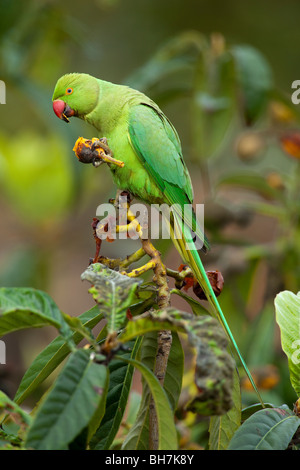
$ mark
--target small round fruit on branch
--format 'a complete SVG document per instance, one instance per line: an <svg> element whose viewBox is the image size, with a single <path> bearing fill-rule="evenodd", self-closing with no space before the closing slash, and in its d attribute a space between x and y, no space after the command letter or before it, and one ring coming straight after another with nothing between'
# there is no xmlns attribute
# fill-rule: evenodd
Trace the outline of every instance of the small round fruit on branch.
<svg viewBox="0 0 300 470"><path fill-rule="evenodd" d="M220 271L216 270L214 271L207 271L206 274L209 280L216 297L218 297L221 293L223 289L224 283L224 279ZM195 281L193 287L193 291L198 298L202 300L207 300L207 298L202 288L197 281Z"/></svg>
<svg viewBox="0 0 300 470"><path fill-rule="evenodd" d="M94 150L92 150L92 140L85 139L81 137L80 136L77 140L73 149L78 159L81 163L89 164L91 163L95 166L96 166L96 162L100 164L101 162L98 153Z"/></svg>
<svg viewBox="0 0 300 470"><path fill-rule="evenodd" d="M93 138L92 140L79 137L77 140L73 149L78 159L82 163L88 164L92 163L96 167L100 166L101 163L106 162L104 163L114 164L120 167L124 167L124 163L116 159L111 156L111 152L107 153L108 146L100 141L99 139ZM99 146L94 144L99 143Z"/></svg>

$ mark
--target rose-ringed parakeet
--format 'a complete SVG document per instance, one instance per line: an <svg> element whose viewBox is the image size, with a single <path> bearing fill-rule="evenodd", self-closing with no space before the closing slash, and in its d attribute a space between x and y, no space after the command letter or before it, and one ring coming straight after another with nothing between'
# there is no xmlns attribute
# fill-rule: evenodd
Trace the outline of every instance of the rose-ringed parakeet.
<svg viewBox="0 0 300 470"><path fill-rule="evenodd" d="M193 199L192 183L186 166L183 159L180 141L176 130L158 106L150 99L142 93L129 87L115 84L95 78L87 74L72 73L63 76L57 82L53 96L53 108L56 115L67 122L71 116L79 117L95 127L99 133L99 137L105 137L114 156L124 162L123 169L111 164L110 168L114 181L119 189L126 190L135 197L149 204L166 204L175 208L171 222L171 233L174 242L184 262L189 265L212 307L215 315L219 318L240 360L251 383L259 396L256 386L231 332L205 271L194 242L192 230L203 243L203 250L208 249L208 243L198 224L193 210L182 220L185 207L192 207ZM182 229L184 236L180 238L178 232Z"/></svg>

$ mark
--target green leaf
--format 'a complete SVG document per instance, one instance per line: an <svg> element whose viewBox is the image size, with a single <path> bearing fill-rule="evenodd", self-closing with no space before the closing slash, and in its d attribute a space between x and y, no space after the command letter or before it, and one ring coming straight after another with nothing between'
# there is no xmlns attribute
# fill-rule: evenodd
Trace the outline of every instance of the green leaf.
<svg viewBox="0 0 300 470"><path fill-rule="evenodd" d="M31 288L24 288L16 287L14 288L0 288L0 337L8 333L25 328L41 327L49 325L56 327L65 338L69 338L72 333L61 312L55 303L48 294L39 290Z"/></svg>
<svg viewBox="0 0 300 470"><path fill-rule="evenodd" d="M176 429L174 421L174 415L167 397L166 393L151 370L147 368L144 364L138 361L119 357L119 359L127 362L132 365L140 371L149 388L154 401L158 422L159 441L158 450L176 450L178 446Z"/></svg>
<svg viewBox="0 0 300 470"><path fill-rule="evenodd" d="M286 450L293 436L300 424L300 420L291 410L284 408L269 408L258 411L248 418L237 431L231 440L227 450Z"/></svg>
<svg viewBox="0 0 300 470"><path fill-rule="evenodd" d="M178 289L172 289L170 294L175 294L179 296L185 300L191 307L194 314L195 315L208 315L209 313L202 304L201 304L191 297L184 293Z"/></svg>
<svg viewBox="0 0 300 470"><path fill-rule="evenodd" d="M275 301L276 320L280 328L282 348L287 356L288 360L290 375L290 379L293 387L298 397L300 396L300 318L300 292L296 295L289 291L283 291L276 296Z"/></svg>
<svg viewBox="0 0 300 470"><path fill-rule="evenodd" d="M273 86L272 72L268 63L260 52L251 46L245 45L231 47L231 52L235 60L237 72L237 82L242 95L241 104L242 110L247 124L252 124L260 115L265 106Z"/></svg>
<svg viewBox="0 0 300 470"><path fill-rule="evenodd" d="M72 442L89 423L93 418L102 403L102 413L103 411L104 403L108 380L108 372L106 366L93 362L94 354L87 350L80 349L72 353L67 363L50 390L38 408L32 425L29 429L25 444L27 449L32 448L38 450L62 450L67 448L68 444Z"/></svg>
<svg viewBox="0 0 300 470"><path fill-rule="evenodd" d="M149 388L146 383L142 377L143 390L139 408L135 421L131 427L122 445L122 450L149 450L149 407L150 403L151 395Z"/></svg>
<svg viewBox="0 0 300 470"><path fill-rule="evenodd" d="M172 336L172 343L171 350L169 355L166 373L163 387L167 395L172 408L175 412L177 405L180 396L182 385L182 381L184 369L184 353L180 339L177 333L173 331Z"/></svg>
<svg viewBox="0 0 300 470"><path fill-rule="evenodd" d="M149 317L135 318L127 323L126 327L120 336L119 339L120 342L125 343L129 341L138 336L142 336L152 331L168 330L177 331L185 331L181 326L176 324L169 321L164 321L156 317Z"/></svg>
<svg viewBox="0 0 300 470"><path fill-rule="evenodd" d="M107 367L106 369L106 379L103 387L95 388L102 396L99 402L98 401L98 406L89 422L87 429L87 443L88 443L100 425L101 422L104 416L106 407L106 401L109 383L109 371ZM105 356L101 356L104 358L105 360ZM100 355L97 356L100 357Z"/></svg>
<svg viewBox="0 0 300 470"><path fill-rule="evenodd" d="M15 401L20 404L24 401L26 397L34 391L58 366L67 356L70 352L70 348L68 344L62 336L58 336L36 357L25 373L22 379L15 396ZM86 328L93 328L100 322L104 315L99 312L98 305L91 308L91 309L79 316L82 323ZM76 345L83 339L83 335L78 332L74 332L72 338L72 339Z"/></svg>
<svg viewBox="0 0 300 470"><path fill-rule="evenodd" d="M81 337L86 339L92 347L97 348L97 344L93 335L89 328L84 325L79 317L73 317L64 313L63 312L63 316L67 324L69 325L73 332L76 332L81 335Z"/></svg>
<svg viewBox="0 0 300 470"><path fill-rule="evenodd" d="M242 412L242 421L244 421L246 420L252 415L258 411L259 411L262 409L262 405L259 403L255 403L257 404L250 405L243 409ZM273 404L264 402L264 407L267 408L277 408ZM284 407L283 405L282 408Z"/></svg>
<svg viewBox="0 0 300 470"><path fill-rule="evenodd" d="M184 361L184 355L181 343L177 333L173 332L172 337L172 344L168 360L164 383L164 388L167 394L169 401L174 412L181 392ZM142 376L143 391L139 409L135 422L131 428L123 444L122 449L127 450L149 450L149 407L151 394L146 382ZM151 370L153 370L157 349L157 332L153 331L144 335L142 345L140 349L140 361Z"/></svg>
<svg viewBox="0 0 300 470"><path fill-rule="evenodd" d="M234 361L227 351L228 340L219 323L214 319L206 315L195 317L190 314L169 308L164 310L155 312L149 312L147 316L129 321L124 332L120 337L121 341L125 341L133 336L141 334L145 335L141 352L141 359L152 371L157 347L156 335L153 336L153 330L165 329L182 331L188 334L188 341L196 350L195 382L197 386L197 392L186 408L202 415L220 415L225 413L233 406L232 395L234 370ZM148 433L148 414L150 394L144 385L141 404L136 423L130 431L123 445L123 449L147 449ZM169 390L173 389L175 384L171 384ZM180 375L180 390L182 376ZM166 379L164 386L167 390Z"/></svg>
<svg viewBox="0 0 300 470"><path fill-rule="evenodd" d="M23 423L27 426L31 424L32 420L31 416L8 397L5 393L0 390L0 421L2 421L2 417L6 416L8 414L17 414Z"/></svg>
<svg viewBox="0 0 300 470"><path fill-rule="evenodd" d="M209 450L225 450L229 443L236 430L240 427L241 421L241 403L240 382L239 377L235 369L234 378L234 386L233 395L234 405L226 414L219 416L214 416L210 419L209 432Z"/></svg>
<svg viewBox="0 0 300 470"><path fill-rule="evenodd" d="M142 292L142 290L139 290L138 294L138 298L143 299L145 296L144 300L142 300L136 303L131 304L130 307L130 312L132 316L136 316L141 314L149 310L156 302L156 294L152 292Z"/></svg>
<svg viewBox="0 0 300 470"><path fill-rule="evenodd" d="M135 294L138 286L142 281L128 277L110 269L99 263L95 263L88 267L86 271L81 275L82 279L90 282L93 286L89 291L93 296L107 320L107 327L108 333L117 331L124 325L127 310L136 298Z"/></svg>
<svg viewBox="0 0 300 470"><path fill-rule="evenodd" d="M106 404L106 410L100 426L90 441L90 445L91 449L98 450L109 449L117 433L122 420L127 403L131 385L134 369L134 367L130 364L124 363L124 360L113 359L109 364L110 378ZM120 357L135 359L141 342L140 337L139 339L132 341L126 345L126 350L118 352Z"/></svg>
<svg viewBox="0 0 300 470"><path fill-rule="evenodd" d="M160 48L148 62L128 77L125 84L145 92L151 90L151 94L161 98L167 94L169 96L171 91L178 90L182 93L186 93L186 91L190 91L193 83L193 70L197 61L202 54L202 49L207 47L207 42L203 35L195 31L188 31L182 33L168 41Z"/></svg>
<svg viewBox="0 0 300 470"><path fill-rule="evenodd" d="M216 54L209 48L206 52L203 62L199 60L197 65L194 83L195 83L192 111L192 136L198 158L207 158L214 154L223 142L232 122L237 106L235 78L235 70L234 61L230 53L224 49L222 52Z"/></svg>

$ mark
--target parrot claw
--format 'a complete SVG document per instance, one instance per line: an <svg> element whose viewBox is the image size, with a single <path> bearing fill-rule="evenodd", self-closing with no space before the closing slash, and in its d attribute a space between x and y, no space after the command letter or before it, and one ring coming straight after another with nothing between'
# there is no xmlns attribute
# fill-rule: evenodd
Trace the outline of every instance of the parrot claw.
<svg viewBox="0 0 300 470"><path fill-rule="evenodd" d="M93 151L99 148L100 148L104 151L106 155L111 156L113 155L112 152L108 146L107 139L104 137L94 141L91 147L92 152Z"/></svg>
<svg viewBox="0 0 300 470"><path fill-rule="evenodd" d="M104 163L103 160L100 159L96 157L92 160L92 165L97 168L98 167L103 163Z"/></svg>

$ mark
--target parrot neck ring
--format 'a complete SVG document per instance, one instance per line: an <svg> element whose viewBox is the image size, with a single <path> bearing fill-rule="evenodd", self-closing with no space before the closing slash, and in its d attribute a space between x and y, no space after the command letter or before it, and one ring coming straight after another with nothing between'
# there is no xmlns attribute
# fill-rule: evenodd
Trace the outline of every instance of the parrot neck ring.
<svg viewBox="0 0 300 470"><path fill-rule="evenodd" d="M66 122L70 122L68 118L75 115L75 111L74 110L70 108L70 106L63 101L58 99L53 101L53 108L54 112L58 117Z"/></svg>

